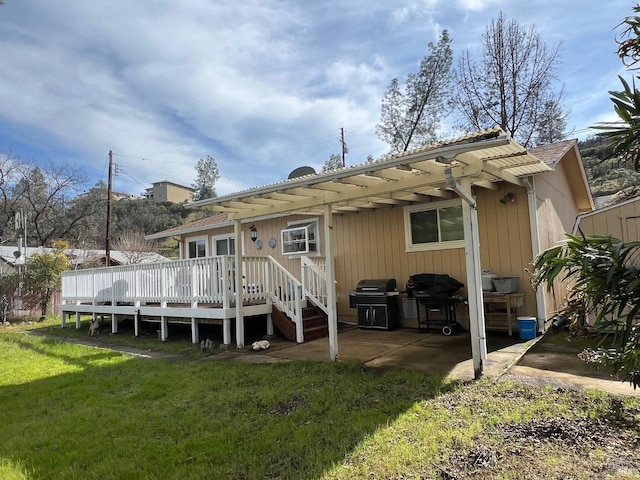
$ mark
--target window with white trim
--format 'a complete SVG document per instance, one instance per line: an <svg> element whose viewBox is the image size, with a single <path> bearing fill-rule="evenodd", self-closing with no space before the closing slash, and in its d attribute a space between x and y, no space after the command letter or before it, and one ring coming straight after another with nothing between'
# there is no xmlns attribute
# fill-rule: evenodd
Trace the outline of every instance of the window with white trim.
<svg viewBox="0 0 640 480"><path fill-rule="evenodd" d="M212 238L213 250L213 256L230 255L235 255L235 239L233 234L229 234L231 235L215 236Z"/></svg>
<svg viewBox="0 0 640 480"><path fill-rule="evenodd" d="M201 258L207 256L207 236L201 237L195 237L186 239L187 247L187 258Z"/></svg>
<svg viewBox="0 0 640 480"><path fill-rule="evenodd" d="M318 219L295 222L289 222L287 228L281 231L281 246L283 255L306 254L312 253L319 254L319 224Z"/></svg>
<svg viewBox="0 0 640 480"><path fill-rule="evenodd" d="M460 199L455 199L450 201L436 202L429 204L415 205L404 208L405 243L407 251L423 251L464 247L464 232L462 214L462 207Z"/></svg>

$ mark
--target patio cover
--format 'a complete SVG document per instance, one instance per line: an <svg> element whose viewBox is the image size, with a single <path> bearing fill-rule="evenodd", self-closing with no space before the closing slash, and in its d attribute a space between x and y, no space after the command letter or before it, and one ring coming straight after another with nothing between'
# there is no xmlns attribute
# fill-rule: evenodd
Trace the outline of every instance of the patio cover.
<svg viewBox="0 0 640 480"><path fill-rule="evenodd" d="M477 377L481 374L482 360L486 355L478 240L476 204L471 194L471 187L496 188L495 182L502 181L526 187L525 177L553 170L512 139L499 126L406 152L384 157L378 160L323 173L308 175L219 197L194 202L189 205L229 214L229 220L235 220L236 242L240 244L240 230L242 221L289 213L324 215L326 258L333 258L331 248L332 214L378 208L392 204L405 204L427 201L429 197L452 198L454 192L463 199L463 213L465 228L465 245L473 358ZM327 261L330 357L333 361L337 356L337 314L335 310L335 294L333 262ZM239 300L236 329L243 336L241 302ZM235 252L240 262L240 248Z"/></svg>

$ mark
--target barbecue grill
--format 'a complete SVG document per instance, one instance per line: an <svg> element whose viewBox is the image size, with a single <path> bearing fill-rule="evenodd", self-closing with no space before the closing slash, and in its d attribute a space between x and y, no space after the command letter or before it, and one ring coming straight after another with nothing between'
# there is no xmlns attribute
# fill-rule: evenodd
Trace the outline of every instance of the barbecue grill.
<svg viewBox="0 0 640 480"><path fill-rule="evenodd" d="M399 293L396 289L396 279L365 279L360 281L357 285L355 291L349 292L349 307L357 309L358 327L363 328L391 330L398 328L399 318L399 314L398 299Z"/></svg>
<svg viewBox="0 0 640 480"><path fill-rule="evenodd" d="M424 325L427 329L435 327L441 328L442 333L447 336L452 334L454 330L459 327L456 316L456 304L462 301L461 297L454 294L465 285L446 274L423 273L410 276L409 280L406 285L406 292L409 297L413 297L419 302L417 309L418 330ZM421 321L420 314L420 304L425 306L425 322ZM430 318L430 313L440 313L439 319Z"/></svg>

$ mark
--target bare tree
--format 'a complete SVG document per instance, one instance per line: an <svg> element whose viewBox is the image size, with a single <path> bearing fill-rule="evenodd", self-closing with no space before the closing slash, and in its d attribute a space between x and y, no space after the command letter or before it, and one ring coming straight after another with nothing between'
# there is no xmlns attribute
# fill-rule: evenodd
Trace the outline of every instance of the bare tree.
<svg viewBox="0 0 640 480"><path fill-rule="evenodd" d="M546 45L533 26L525 29L514 20L507 20L502 12L487 27L482 37L483 54L480 62L473 61L468 50L462 53L456 75L456 103L462 121L460 127L466 130L478 130L498 125L525 146L531 146L544 118L542 114L549 101L558 109L562 108L562 90L554 91L555 72L561 43L551 50L547 49Z"/></svg>
<svg viewBox="0 0 640 480"><path fill-rule="evenodd" d="M78 169L64 164L51 164L40 166L32 161L24 161L10 152L0 153L0 219L2 223L0 236L13 242L24 232L16 229L14 223L17 216L27 219L27 244L35 246L48 246L56 238L68 238L69 233L78 222L94 213L91 209L69 210L69 200L84 189L85 178Z"/></svg>
<svg viewBox="0 0 640 480"><path fill-rule="evenodd" d="M391 153L397 153L437 141L440 120L446 107L450 88L452 59L451 40L446 29L444 29L437 44L429 43L428 48L430 52L421 62L419 71L408 75L403 91L397 79L392 80L382 101L380 122L375 126L379 138L389 144Z"/></svg>
<svg viewBox="0 0 640 480"><path fill-rule="evenodd" d="M85 179L80 170L70 165L50 163L42 167L31 163L24 163L21 169L20 178L14 187L13 194L20 204L28 218L28 230L29 243L39 246L50 245L53 239L66 238L75 225L88 216L92 215L94 211L76 210L74 215L70 217L68 208L71 199L84 189Z"/></svg>
<svg viewBox="0 0 640 480"><path fill-rule="evenodd" d="M114 242L114 249L120 251L125 257L130 265L143 262L155 256L157 252L157 246L155 242L146 239L143 231L138 229L136 230L131 230L124 233Z"/></svg>

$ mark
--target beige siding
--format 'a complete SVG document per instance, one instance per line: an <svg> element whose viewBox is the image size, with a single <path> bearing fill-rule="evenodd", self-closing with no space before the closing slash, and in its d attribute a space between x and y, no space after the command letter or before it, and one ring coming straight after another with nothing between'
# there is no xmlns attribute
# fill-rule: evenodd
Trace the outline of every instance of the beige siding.
<svg viewBox="0 0 640 480"><path fill-rule="evenodd" d="M339 320L354 322L356 312L348 306L348 292L354 290L359 280L375 278L395 278L400 291L404 290L409 276L419 273L445 273L467 284L464 248L421 252L405 252L404 213L401 205L346 214L336 214L334 220L334 242ZM518 315L536 315L535 291L529 286L529 269L532 258L531 239L526 190L522 187L504 186L496 191L481 189L477 190L481 263L482 269L491 269L499 276L514 276L520 278L520 290L527 293L523 306L518 311ZM281 254L281 242L280 233L290 221L313 218L298 215L243 224L245 255L254 256L271 255L294 275L300 278L300 258ZM252 223L256 226L258 237L263 241L264 247L260 252L249 238L248 230ZM233 233L233 226L228 226L206 232L209 236ZM325 254L323 219L319 217L320 235L320 255ZM464 325L468 320L468 311L466 305L459 305L458 316ZM516 202L504 204L499 200L508 192L514 193ZM276 238L277 246L273 249L268 246L270 238ZM468 291L464 287L459 294L466 295Z"/></svg>
<svg viewBox="0 0 640 480"><path fill-rule="evenodd" d="M574 189L571 185L571 174L565 170L563 161L556 166L556 172L543 174L535 178L535 185L538 217L540 245L542 251L566 239L566 234L571 232L577 216L580 212L580 207L576 202L572 193ZM563 309L567 294L566 285L557 279L551 292L545 290L547 310L546 319L550 318L557 312Z"/></svg>
<svg viewBox="0 0 640 480"><path fill-rule="evenodd" d="M599 210L587 215L580 217L577 227L586 235L598 234L599 235L609 235L627 242L640 240L640 198L609 208Z"/></svg>

